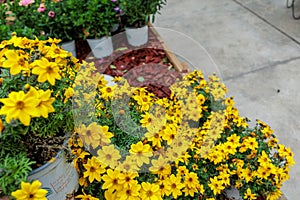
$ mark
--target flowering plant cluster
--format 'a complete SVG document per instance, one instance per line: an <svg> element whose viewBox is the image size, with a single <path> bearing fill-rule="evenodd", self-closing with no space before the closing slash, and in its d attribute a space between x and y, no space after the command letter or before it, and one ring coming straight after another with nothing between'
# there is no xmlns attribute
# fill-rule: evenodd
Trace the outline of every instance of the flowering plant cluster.
<svg viewBox="0 0 300 200"><path fill-rule="evenodd" d="M0 85L1 87L0 96L0 188L3 194L9 194L17 188L21 182L26 180L29 172L34 168L38 167L51 159L59 150L63 148L63 143L66 138L66 134L72 132L74 128L71 97L73 93L72 85L79 65L76 58L72 57L70 53L62 49L58 44L61 40L53 39L45 40L41 41L37 39L32 40L24 37L18 37L14 35L10 40L5 40L0 43Z"/></svg>
<svg viewBox="0 0 300 200"><path fill-rule="evenodd" d="M61 39L63 41L67 41L85 37L89 37L96 38L102 36L108 35L112 26L116 23L118 24L118 16L119 12L118 3L114 0L93 0L89 1L61 0L15 0L13 1L8 1L5 9L10 12L15 19L10 28L16 29L22 27L26 27L34 30L34 35L40 39L57 38ZM30 36L29 35L18 34L22 36Z"/></svg>
<svg viewBox="0 0 300 200"><path fill-rule="evenodd" d="M76 198L83 199L119 199L123 200L140 199L220 199L232 185L237 188L243 198L252 200L261 198L276 199L281 195L280 189L283 182L289 179L290 166L294 165L293 154L290 149L279 143L270 127L258 119L255 126L251 128L248 124L249 120L239 115L238 111L234 106L233 98L225 98L227 89L217 76L210 76L208 82L199 70L188 74L170 87L172 92L170 98L158 98L144 88L131 87L125 79L117 77L114 84L108 83L97 71L91 63L86 65L78 74L74 90L76 94L74 98L75 105L74 115L76 123L76 130L69 142L73 152L76 156L74 164L80 176L79 182L81 189Z"/></svg>
<svg viewBox="0 0 300 200"><path fill-rule="evenodd" d="M25 36L31 39L34 34L34 29L32 29L26 26L19 21L15 21L15 19L12 15L12 14L9 10L9 8L7 4L6 3L0 2L0 41L6 40L10 39L13 32L15 32L20 35L21 35Z"/></svg>
<svg viewBox="0 0 300 200"><path fill-rule="evenodd" d="M38 38L43 39L48 39L49 37L62 39L63 41L67 41L72 39L72 38L76 37L75 33L78 32L74 26L73 21L74 20L69 14L70 11L75 8L69 6L68 1L54 0L18 0L16 1L11 1L7 2L8 8L9 10L15 18L14 23L18 23L20 27L25 26L34 29L34 33ZM25 34L20 36L26 36Z"/></svg>

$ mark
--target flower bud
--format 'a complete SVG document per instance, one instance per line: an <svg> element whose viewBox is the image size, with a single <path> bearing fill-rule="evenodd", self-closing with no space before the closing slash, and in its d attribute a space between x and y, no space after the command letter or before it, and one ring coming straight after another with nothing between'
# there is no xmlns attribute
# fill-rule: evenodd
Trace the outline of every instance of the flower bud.
<svg viewBox="0 0 300 200"><path fill-rule="evenodd" d="M29 85L31 84L26 83L28 84L25 84L24 88L25 90L29 90L31 86Z"/></svg>

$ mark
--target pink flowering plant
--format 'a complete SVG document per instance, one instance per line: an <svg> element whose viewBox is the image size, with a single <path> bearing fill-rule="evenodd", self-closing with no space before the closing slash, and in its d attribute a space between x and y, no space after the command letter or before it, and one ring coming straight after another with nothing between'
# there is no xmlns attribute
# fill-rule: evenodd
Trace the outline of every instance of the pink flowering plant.
<svg viewBox="0 0 300 200"><path fill-rule="evenodd" d="M10 0L8 4L13 17L15 17L15 23L18 22L20 27L26 26L34 30L34 36L36 36L40 39L57 38L61 39L63 41L68 41L73 39L76 37L75 33L77 32L73 22L74 20L69 13L74 9L81 9L79 3L77 8L70 5L69 1L55 0L18 0L14 1ZM21 36L23 34L17 34Z"/></svg>
<svg viewBox="0 0 300 200"><path fill-rule="evenodd" d="M11 16L11 12L10 12L9 8L6 3L0 3L0 42L4 40L7 40L11 38L12 33L17 33L18 35L22 35L28 37L28 38L32 38L34 34L34 29L32 29L28 27L23 25L20 21L15 21L15 18Z"/></svg>

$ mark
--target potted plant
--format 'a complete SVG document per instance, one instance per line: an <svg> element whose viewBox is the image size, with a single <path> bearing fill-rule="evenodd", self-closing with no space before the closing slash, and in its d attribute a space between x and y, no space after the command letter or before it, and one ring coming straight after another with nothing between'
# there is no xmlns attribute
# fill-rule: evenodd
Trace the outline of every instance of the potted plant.
<svg viewBox="0 0 300 200"><path fill-rule="evenodd" d="M145 88L131 87L126 80L119 77L115 79L115 85L108 86L103 76L99 74L91 62L78 72L74 89L76 94L74 98L75 107L76 131L69 143L76 157L74 163L79 173L81 189L76 197L80 199L167 199L223 199L231 187L236 187L243 199L277 199L282 194L280 190L282 183L288 179L290 167L294 164L293 153L290 149L279 143L271 128L259 119L254 127L250 127L248 119L240 116L231 97L225 97L227 89L217 76L210 76L207 81L199 70L189 73L170 87L171 93L170 97L159 98Z"/></svg>
<svg viewBox="0 0 300 200"><path fill-rule="evenodd" d="M11 39L2 41L0 45L0 84L1 88L0 95L0 187L1 191L0 196L5 195L10 196L11 192L16 191L22 182L21 194L28 192L29 183L22 183L27 181L39 180L43 184L42 187L48 191L47 196L48 199L64 199L66 193L72 193L78 187L78 176L72 164L66 161L71 159L66 143L74 129L74 125L72 111L72 103L70 99L72 95L72 84L75 78L79 64L76 59L68 52L58 46L59 40L51 38L47 40L30 39L14 35ZM34 182L32 187L36 189L41 184L38 182Z"/></svg>
<svg viewBox="0 0 300 200"><path fill-rule="evenodd" d="M40 39L57 38L62 40L62 45L64 49L70 51L76 57L76 53L74 40L79 37L77 33L79 32L78 27L74 25L73 21L77 18L73 19L69 13L79 8L71 7L68 1L64 1L42 0L34 1L18 0L16 1L9 1L8 3L9 9L12 13L12 15L15 19L15 28L22 28L25 26L35 30L33 35ZM19 36L28 36L20 34Z"/></svg>
<svg viewBox="0 0 300 200"><path fill-rule="evenodd" d="M128 41L130 45L135 46L140 46L144 44L148 41L148 23L151 15L152 19L152 22L154 22L155 14L158 13L162 6L166 4L166 0L153 0L155 1L147 0L137 0L133 1L127 0L120 0L120 8L122 12L122 22L125 27L126 36Z"/></svg>
<svg viewBox="0 0 300 200"><path fill-rule="evenodd" d="M113 47L111 35L111 30L114 24L118 23L117 12L114 10L117 4L113 1L109 0L90 0L85 2L85 5L83 6L83 10L79 16L82 20L81 23L83 30L84 36L87 40L93 53L96 58L100 58L108 56L113 52Z"/></svg>

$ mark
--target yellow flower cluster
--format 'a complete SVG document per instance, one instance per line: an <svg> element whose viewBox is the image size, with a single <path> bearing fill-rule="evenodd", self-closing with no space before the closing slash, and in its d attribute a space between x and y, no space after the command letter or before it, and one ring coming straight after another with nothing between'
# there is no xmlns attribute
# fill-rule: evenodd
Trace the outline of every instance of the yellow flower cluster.
<svg viewBox="0 0 300 200"><path fill-rule="evenodd" d="M80 181L83 191L77 198L86 199L119 199L123 200L140 199L210 199L219 198L225 190L233 186L238 188L244 199L256 199L260 196L275 200L280 194L280 188L283 182L288 179L289 167L294 164L292 151L279 143L269 126L259 120L254 128L249 128L246 118L239 117L238 111L234 106L233 98L224 98L227 90L217 77L212 76L207 83L200 71L196 71L187 75L181 80L170 87L172 94L170 98L157 98L144 88L131 88L125 80L118 78L115 86L106 86L103 78L99 77L100 83L94 81L91 87L78 85L85 90L75 89L79 97L90 97L77 102L83 108L82 112L86 110L85 103L90 103L92 98L97 106L93 106L95 112L94 118L90 108L86 114L93 120L89 121L83 120L69 144L77 158L74 163L80 175ZM78 80L80 84L91 77L84 76ZM88 88L93 88L96 92L91 91L86 94L81 94ZM90 73L95 77L95 73Z"/></svg>
<svg viewBox="0 0 300 200"><path fill-rule="evenodd" d="M6 115L6 122L9 123L13 120L20 120L20 122L26 126L29 126L31 118L42 117L47 118L49 113L55 112L53 105L55 98L52 96L59 95L55 89L55 85L56 81L66 78L66 74L74 77L75 71L71 72L66 65L68 64L66 58L71 56L56 44L60 41L55 39L50 39L46 41L33 40L22 37L13 36L10 40L2 41L0 45L0 64L2 73L1 84L8 84L8 80L16 84L14 88L3 92L8 93L8 98L1 98L0 101L3 105L0 110L0 115ZM46 82L48 82L52 87L44 87L46 86L41 84ZM66 95L66 100L71 96L70 92L68 89ZM14 79L20 79L23 85L16 81ZM78 61L74 60L74 64Z"/></svg>

